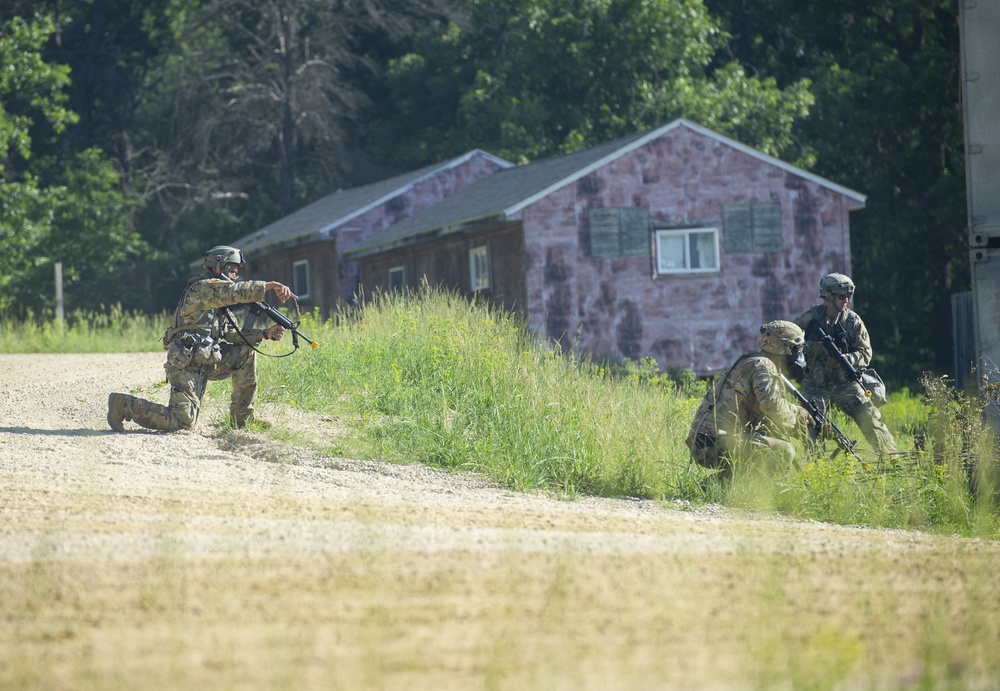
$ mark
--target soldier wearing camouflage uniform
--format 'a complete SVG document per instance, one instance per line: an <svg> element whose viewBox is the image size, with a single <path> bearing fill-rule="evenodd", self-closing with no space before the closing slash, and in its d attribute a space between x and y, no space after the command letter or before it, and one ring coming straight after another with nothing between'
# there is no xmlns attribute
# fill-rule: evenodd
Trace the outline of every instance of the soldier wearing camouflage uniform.
<svg viewBox="0 0 1000 691"><path fill-rule="evenodd" d="M820 280L820 296L823 302L804 312L793 320L805 332L807 367L802 383L803 393L809 399L818 399L823 406L836 405L854 420L870 445L880 456L896 451L895 440L883 422L877 408L860 384L849 376L825 348L815 328L817 324L832 337L850 364L858 371L868 366L873 358L869 334L860 316L847 307L855 292L855 285L847 275L832 272Z"/></svg>
<svg viewBox="0 0 1000 691"><path fill-rule="evenodd" d="M204 253L205 272L191 279L176 308L173 327L166 332L163 341L167 351L166 378L171 388L169 405L165 406L126 394L114 393L109 395L107 420L113 430L125 432L123 421L132 421L149 429L167 431L192 428L197 421L207 382L233 378L229 420L240 428L253 419L257 382L255 346L265 340L280 340L285 332L279 324L266 329L238 328L229 306L261 301L270 289L282 303L295 296L287 286L273 281L236 281L239 270L245 263L242 252L229 246L216 246Z"/></svg>
<svg viewBox="0 0 1000 691"><path fill-rule="evenodd" d="M693 461L707 468L721 468L719 479L731 478L734 463L747 460L761 461L776 467L789 467L796 456L795 448L788 440L797 429L805 431L806 426L814 424L807 411L790 402L785 396L785 387L779 375L787 372L789 368L804 366L803 352L804 334L796 324L781 320L762 325L758 351L747 353L740 357L706 394L697 410L686 441Z"/></svg>

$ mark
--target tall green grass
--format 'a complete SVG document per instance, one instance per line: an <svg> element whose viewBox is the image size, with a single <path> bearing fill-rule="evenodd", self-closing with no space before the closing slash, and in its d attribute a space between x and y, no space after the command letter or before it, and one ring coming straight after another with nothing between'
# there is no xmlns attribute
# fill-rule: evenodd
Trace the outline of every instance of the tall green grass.
<svg viewBox="0 0 1000 691"><path fill-rule="evenodd" d="M795 467L768 471L748 463L727 486L710 481L710 473L690 463L684 439L705 385L686 373L660 374L651 360L612 366L575 357L533 337L516 316L427 286L416 295L379 295L357 313L340 314L325 322L306 314L300 329L323 344L282 359L261 358L261 398L337 418L343 432L322 448L329 453L403 462L420 462L451 470L472 470L516 491L547 490L571 497L581 494L722 503L823 521L994 537L1000 535L996 441L983 421L978 400L956 391L945 378L924 377L921 396L905 390L894 393L881 411L902 452L892 459L875 459L853 422L835 410L833 420L858 443L863 462L835 452L834 446L812 454L800 445ZM157 350L169 315L147 316L113 308L106 313L70 315L65 325L39 319L0 322L0 352L93 352ZM209 387L212 395L226 395L225 387Z"/></svg>
<svg viewBox="0 0 1000 691"><path fill-rule="evenodd" d="M63 323L49 315L30 315L24 319L16 319L7 315L0 315L0 353L57 353L142 352L162 350L161 338L170 321L170 314L149 315L138 312L125 311L118 305L113 305L105 311L71 311Z"/></svg>
<svg viewBox="0 0 1000 691"><path fill-rule="evenodd" d="M316 411L351 413L368 456L389 460L426 463L448 469L477 471L516 490L550 489L569 494L623 495L647 497L685 496L694 493L700 476L687 464L687 452L680 443L695 402L642 384L632 377L616 381L604 376L600 367L575 359L534 340L514 317L483 304L472 304L451 294L428 290L416 298L378 296L357 318L341 319L338 327L324 330L323 347L272 367L262 376L270 385L279 384L293 404ZM302 328L319 329L310 323Z"/></svg>
<svg viewBox="0 0 1000 691"><path fill-rule="evenodd" d="M880 461L869 451L853 421L835 411L833 420L858 442L864 463L828 448L811 454L801 447L795 468L766 471L748 464L726 487L706 480L709 472L691 464L683 441L705 385L689 377L656 375L648 361L612 368L567 354L533 338L514 316L454 295L426 288L417 296L378 296L358 314L321 324L313 318L302 325L324 342L321 349L264 365L263 385L296 407L340 416L354 433L349 439L332 440L328 451L402 462L421 462L448 469L477 471L511 489L701 502L712 501L823 521L988 536L1000 535L994 484L996 458L992 436L977 414L974 401L955 402L957 393L943 380L926 379L924 396L896 391L881 413L900 444L900 456Z"/></svg>

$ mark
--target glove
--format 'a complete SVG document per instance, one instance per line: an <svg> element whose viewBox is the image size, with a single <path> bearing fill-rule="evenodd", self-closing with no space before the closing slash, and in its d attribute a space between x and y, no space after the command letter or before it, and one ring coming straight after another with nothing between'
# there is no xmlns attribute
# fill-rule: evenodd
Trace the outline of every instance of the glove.
<svg viewBox="0 0 1000 691"><path fill-rule="evenodd" d="M822 343L818 341L807 341L804 346L804 352L807 358L807 362L811 364L816 359L827 355L827 352Z"/></svg>
<svg viewBox="0 0 1000 691"><path fill-rule="evenodd" d="M817 438L825 440L830 440L834 439L836 435L832 426L829 422L825 422L819 426L817 432Z"/></svg>
<svg viewBox="0 0 1000 691"><path fill-rule="evenodd" d="M802 430L807 430L815 425L815 422L809 411L804 408L800 407L797 409L798 421L797 425Z"/></svg>

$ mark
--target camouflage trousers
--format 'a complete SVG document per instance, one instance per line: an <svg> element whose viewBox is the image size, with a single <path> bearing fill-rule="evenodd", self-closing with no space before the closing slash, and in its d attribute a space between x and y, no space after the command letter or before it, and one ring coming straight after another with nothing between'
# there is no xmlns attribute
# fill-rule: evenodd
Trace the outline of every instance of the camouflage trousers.
<svg viewBox="0 0 1000 691"><path fill-rule="evenodd" d="M171 388L169 404L165 406L140 398L131 398L129 405L132 420L146 428L167 431L193 428L197 420L208 381L232 379L232 392L230 406L230 415L233 420L244 420L252 416L257 388L256 352L246 345L222 344L221 349L221 362L215 365L189 365L177 368L168 361L164 366L167 380Z"/></svg>
<svg viewBox="0 0 1000 691"><path fill-rule="evenodd" d="M745 462L749 462L767 469L790 468L795 459L796 453L794 446L788 441L758 433L735 435L724 434L719 436L703 433L697 433L689 444L692 460L706 468L721 468L721 477L726 478L731 477L734 465Z"/></svg>
<svg viewBox="0 0 1000 691"><path fill-rule="evenodd" d="M897 448L893 436L881 419L881 414L870 398L866 396L863 388L857 382L851 381L834 389L811 389L807 387L802 393L811 400L816 399L826 410L832 403L853 419L872 449L880 455L896 452Z"/></svg>

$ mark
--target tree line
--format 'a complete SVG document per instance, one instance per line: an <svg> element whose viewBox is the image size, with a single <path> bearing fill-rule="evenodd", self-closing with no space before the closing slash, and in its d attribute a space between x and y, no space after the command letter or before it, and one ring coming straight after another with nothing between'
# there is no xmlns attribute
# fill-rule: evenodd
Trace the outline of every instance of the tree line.
<svg viewBox="0 0 1000 691"><path fill-rule="evenodd" d="M956 0L510 0L11 0L0 13L0 313L16 318L51 310L53 262L63 262L68 306L93 310L112 304L146 312L170 308L188 273L188 262L206 247L248 233L320 197L480 148L518 163L579 150L683 116L869 196L866 210L852 214L853 277L858 285L856 305L872 332L879 370L893 383L914 385L922 371L951 372L950 293L969 288Z"/></svg>

